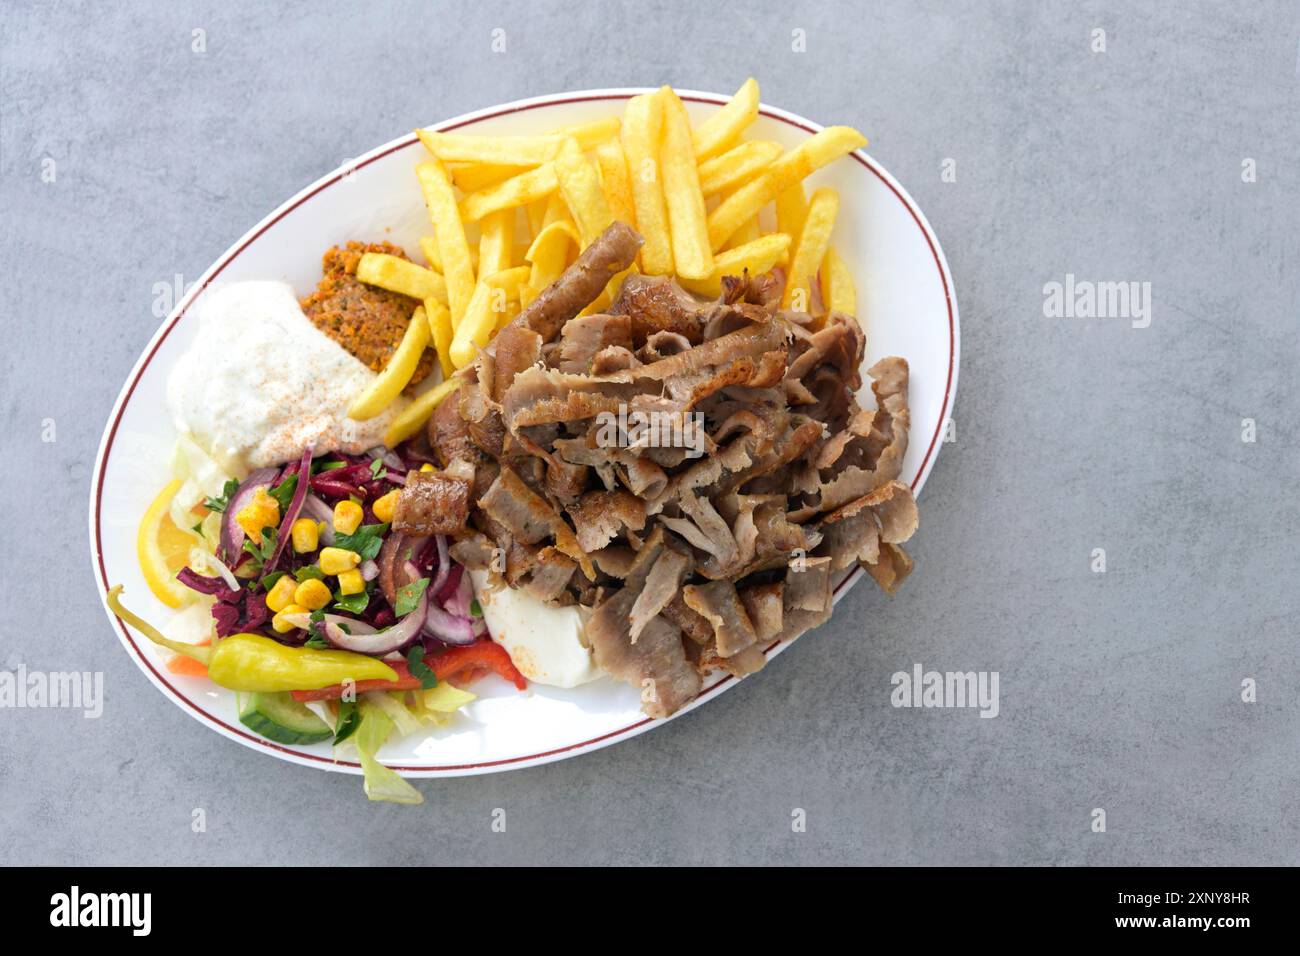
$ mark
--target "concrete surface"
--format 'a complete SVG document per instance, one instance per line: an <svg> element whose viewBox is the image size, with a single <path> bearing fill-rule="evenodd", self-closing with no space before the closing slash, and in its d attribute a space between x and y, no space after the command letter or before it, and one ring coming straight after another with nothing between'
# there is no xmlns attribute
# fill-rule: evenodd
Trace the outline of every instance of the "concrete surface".
<svg viewBox="0 0 1300 956"><path fill-rule="evenodd" d="M99 721L65 710L0 710L0 860L27 863L506 863L1247 864L1300 862L1297 672L1297 310L1300 8L1295 4L941 3L726 4L702 19L703 4L646 1L635 5L558 3L85 5L8 2L0 26L0 285L5 319L0 444L7 479L0 497L0 667L103 671L107 705ZM358 778L321 773L255 755L181 715L129 662L99 610L86 552L86 502L96 443L120 384L155 325L152 284L200 272L264 212L341 161L421 123L539 92L664 83L729 92L751 73L769 103L868 132L874 153L916 196L943 241L961 299L964 350L956 432L923 494L916 574L895 600L859 586L829 624L742 687L664 729L578 760L488 777L422 783L423 809L367 805ZM1000 673L1001 715L890 707L890 674L914 665ZM1151 282L1152 323L1044 317L1044 284L1078 279ZM507 810L507 833L492 832L493 809ZM507 52L490 52L496 27L506 29ZM192 832L193 809L206 811L207 832ZM1257 702L1242 701L1244 679L1257 681ZM206 30L206 53L193 52L193 29ZM1093 549L1105 548L1106 573L1093 571ZM1106 833L1093 832L1094 808L1106 811Z"/></svg>

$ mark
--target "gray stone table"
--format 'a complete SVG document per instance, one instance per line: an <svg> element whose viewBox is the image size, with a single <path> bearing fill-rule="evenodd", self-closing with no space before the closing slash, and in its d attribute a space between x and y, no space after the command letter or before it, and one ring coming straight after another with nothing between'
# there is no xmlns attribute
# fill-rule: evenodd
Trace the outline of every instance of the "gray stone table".
<svg viewBox="0 0 1300 956"><path fill-rule="evenodd" d="M0 710L0 860L30 863L507 863L1240 864L1300 862L1300 691L1297 685L1298 454L1300 8L1294 3L722 3L699 3L53 4L9 0L0 16L0 294L4 318L0 427L0 668L102 671L106 706L97 721L66 710ZM428 802L420 810L367 804L357 778L308 770L253 754L180 714L127 659L100 610L87 556L86 507L96 445L118 388L155 326L153 284L193 278L265 212L336 164L419 124L540 92L660 83L730 92L749 73L760 78L765 101L823 121L853 123L926 211L948 253L962 310L964 351L955 430L922 496L916 574L892 601L868 585L853 590L832 621L741 687L661 730L576 760L486 777L420 783ZM929 668L999 672L1000 715L891 707L891 675L918 662ZM1150 283L1150 322L1048 317L1043 287L1066 278ZM490 828L496 807L508 809L507 833ZM193 808L206 810L207 832L191 832ZM506 30L506 53L491 52L494 29Z"/></svg>

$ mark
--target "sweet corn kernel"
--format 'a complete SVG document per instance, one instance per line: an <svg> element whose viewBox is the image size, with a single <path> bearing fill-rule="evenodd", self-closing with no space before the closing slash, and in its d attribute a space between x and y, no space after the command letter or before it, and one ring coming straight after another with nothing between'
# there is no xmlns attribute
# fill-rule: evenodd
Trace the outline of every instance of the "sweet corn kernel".
<svg viewBox="0 0 1300 956"><path fill-rule="evenodd" d="M363 518L363 508L358 504L350 500L341 500L335 506L333 512L333 520L334 530L338 533L348 535L355 533Z"/></svg>
<svg viewBox="0 0 1300 956"><path fill-rule="evenodd" d="M300 605L312 611L323 608L330 600L332 595L329 588L323 581L316 579L309 579L299 584L293 594L293 603Z"/></svg>
<svg viewBox="0 0 1300 956"><path fill-rule="evenodd" d="M285 607L272 618L272 625L275 631L279 633L287 633L297 628L297 625L285 620L285 615L302 614L308 613L307 609L296 604L290 604Z"/></svg>
<svg viewBox="0 0 1300 956"><path fill-rule="evenodd" d="M355 594L360 593L365 590L365 582L363 577L359 570L354 569L339 574L338 579L340 592L345 595Z"/></svg>
<svg viewBox="0 0 1300 956"><path fill-rule="evenodd" d="M334 547L326 547L321 550L319 557L319 565L323 573L330 575L337 575L356 568L360 563L361 559L359 554L348 550Z"/></svg>
<svg viewBox="0 0 1300 956"><path fill-rule="evenodd" d="M400 492L395 490L376 500L372 506L375 516L380 522L391 523L394 515L394 511Z"/></svg>
<svg viewBox="0 0 1300 956"><path fill-rule="evenodd" d="M279 612L294 603L296 582L292 576L287 574L278 579L266 595L266 605L273 612Z"/></svg>
<svg viewBox="0 0 1300 956"><path fill-rule="evenodd" d="M433 464L425 462L421 467L420 471L426 473L435 471Z"/></svg>
<svg viewBox="0 0 1300 956"><path fill-rule="evenodd" d="M258 488L249 504L236 513L236 521L250 539L257 544L262 544L262 529L266 527L278 527L280 519L278 502L268 494L264 488Z"/></svg>
<svg viewBox="0 0 1300 956"><path fill-rule="evenodd" d="M319 542L319 530L317 522L309 518L298 518L291 527L291 537L294 550L298 553L310 553L317 549Z"/></svg>

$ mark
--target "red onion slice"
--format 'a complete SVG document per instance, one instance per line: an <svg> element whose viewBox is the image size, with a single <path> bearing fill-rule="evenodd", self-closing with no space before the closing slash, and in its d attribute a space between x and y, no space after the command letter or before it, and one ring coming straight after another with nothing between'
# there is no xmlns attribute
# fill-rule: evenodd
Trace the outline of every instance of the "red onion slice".
<svg viewBox="0 0 1300 956"><path fill-rule="evenodd" d="M450 572L450 560L448 551L447 538L443 535L436 535L436 540L438 560L438 565L435 576L428 588L429 593L433 595L439 594Z"/></svg>
<svg viewBox="0 0 1300 956"><path fill-rule="evenodd" d="M423 550L427 537L421 536L410 536L398 531L391 531L384 542L377 560L379 571L378 581L388 603L393 605L396 600L396 590L422 575L417 571L412 575L405 566Z"/></svg>
<svg viewBox="0 0 1300 956"><path fill-rule="evenodd" d="M426 590L415 609L393 626L382 631L377 631L364 623L335 615L325 615L323 619L325 637L332 645L341 649L374 656L379 656L395 651L399 651L419 637L429 605ZM341 625L345 625L352 633L345 632Z"/></svg>
<svg viewBox="0 0 1300 956"><path fill-rule="evenodd" d="M317 496L309 493L306 498L303 505L303 512L309 516L325 524L318 535L321 546L330 546L334 544L335 538L332 522L333 518L333 512L329 505Z"/></svg>
<svg viewBox="0 0 1300 956"><path fill-rule="evenodd" d="M446 643L460 645L473 643L476 639L471 618L452 615L430 602L424 624L424 632Z"/></svg>
<svg viewBox="0 0 1300 956"><path fill-rule="evenodd" d="M246 535L236 520L237 513L250 503L258 488L269 488L279 473L279 468L263 468L252 472L238 487L228 501L223 516L220 540L221 554L225 561L232 565L238 562Z"/></svg>
<svg viewBox="0 0 1300 956"><path fill-rule="evenodd" d="M455 591L450 598L444 601L444 606L448 612L458 617L470 618L470 605L474 598L471 579L469 575L462 573L460 580Z"/></svg>
<svg viewBox="0 0 1300 956"><path fill-rule="evenodd" d="M308 445L304 450L298 466L295 493L283 517L280 525L275 548L269 560L264 563L262 570L263 578L274 570L291 535L291 526L298 516L308 493L312 459L312 446Z"/></svg>
<svg viewBox="0 0 1300 956"><path fill-rule="evenodd" d="M364 581L368 582L374 580L379 574L379 565L373 560L368 560L362 562L359 568L361 574Z"/></svg>
<svg viewBox="0 0 1300 956"><path fill-rule="evenodd" d="M382 446L371 449L368 453L372 459L381 460L388 469L404 474L406 470L406 466L399 456L394 452Z"/></svg>

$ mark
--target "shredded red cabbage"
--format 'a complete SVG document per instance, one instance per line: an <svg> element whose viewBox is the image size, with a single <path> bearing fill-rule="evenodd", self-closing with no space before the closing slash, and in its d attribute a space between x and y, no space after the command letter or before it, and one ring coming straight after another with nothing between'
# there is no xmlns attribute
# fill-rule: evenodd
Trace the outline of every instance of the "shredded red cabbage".
<svg viewBox="0 0 1300 956"><path fill-rule="evenodd" d="M200 574L185 566L176 575L177 580L186 586L200 593L211 595L215 595L222 591L230 590L225 580L219 576L209 576Z"/></svg>
<svg viewBox="0 0 1300 956"><path fill-rule="evenodd" d="M303 479L310 475L312 459L312 446L308 445L304 450L300 460L293 472L298 475L295 492L282 518L275 547L270 559L263 565L261 579L274 571L290 537L292 525L297 519L308 493L308 482ZM286 481L291 469L286 468L285 473L281 478L281 482Z"/></svg>
<svg viewBox="0 0 1300 956"><path fill-rule="evenodd" d="M435 603L445 607L447 602L457 593L463 573L463 566L453 562L445 581L435 596Z"/></svg>

